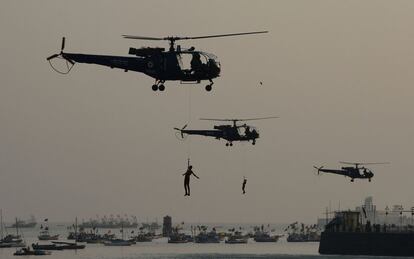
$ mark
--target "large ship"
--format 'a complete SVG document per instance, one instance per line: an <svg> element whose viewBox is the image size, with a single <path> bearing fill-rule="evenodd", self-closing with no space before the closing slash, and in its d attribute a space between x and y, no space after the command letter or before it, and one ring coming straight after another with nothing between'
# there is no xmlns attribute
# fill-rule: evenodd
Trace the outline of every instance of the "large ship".
<svg viewBox="0 0 414 259"><path fill-rule="evenodd" d="M370 219L363 222L366 217L366 213L361 213L360 211L344 211L340 212L336 212L335 216L326 226L321 235L319 250L320 254L360 255L389 256L414 256L414 229L412 225L403 225L371 224Z"/></svg>
<svg viewBox="0 0 414 259"><path fill-rule="evenodd" d="M15 227L24 228L34 228L37 224L35 217L32 215L31 215L29 220L25 221L26 220L17 220L17 222L10 226L8 227L11 228L17 228Z"/></svg>

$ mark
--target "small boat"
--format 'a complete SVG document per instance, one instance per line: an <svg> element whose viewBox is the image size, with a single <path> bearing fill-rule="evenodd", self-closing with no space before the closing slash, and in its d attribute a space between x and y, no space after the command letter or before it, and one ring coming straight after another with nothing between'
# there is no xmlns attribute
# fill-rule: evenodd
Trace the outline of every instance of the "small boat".
<svg viewBox="0 0 414 259"><path fill-rule="evenodd" d="M71 250L84 249L85 247L85 245L80 245L76 243L64 242L58 242L54 241L56 242L51 242L56 245L57 245L57 246L62 248L64 250Z"/></svg>
<svg viewBox="0 0 414 259"><path fill-rule="evenodd" d="M6 243L0 242L0 248L11 248L12 247L10 243Z"/></svg>
<svg viewBox="0 0 414 259"><path fill-rule="evenodd" d="M153 240L154 236L152 233L141 233L136 236L132 237L133 240L137 242L151 242Z"/></svg>
<svg viewBox="0 0 414 259"><path fill-rule="evenodd" d="M105 246L130 246L137 243L133 240L125 240L124 237L124 229L122 224L121 227L122 239L113 239L107 240L103 242Z"/></svg>
<svg viewBox="0 0 414 259"><path fill-rule="evenodd" d="M10 247L17 248L22 247L26 247L26 245L24 241L20 238L20 236L11 235L7 235L7 236L0 240L0 248L5 248Z"/></svg>
<svg viewBox="0 0 414 259"><path fill-rule="evenodd" d="M220 243L220 238L217 233L214 229L211 231L207 233L204 228L204 230L201 232L196 236L195 237L195 243Z"/></svg>
<svg viewBox="0 0 414 259"><path fill-rule="evenodd" d="M248 242L248 238L247 236L243 236L241 232L237 231L235 232L225 240L226 245L227 244L246 244Z"/></svg>
<svg viewBox="0 0 414 259"><path fill-rule="evenodd" d="M130 246L135 243L134 241L119 239L115 239L106 241L103 242L105 246Z"/></svg>
<svg viewBox="0 0 414 259"><path fill-rule="evenodd" d="M34 255L36 256L47 255L51 255L51 253L50 251L38 250L31 250L28 248L21 248L21 249L16 251L13 255L16 256Z"/></svg>
<svg viewBox="0 0 414 259"><path fill-rule="evenodd" d="M55 244L43 244L33 243L32 246L33 249L36 250L63 250L63 248Z"/></svg>
<svg viewBox="0 0 414 259"><path fill-rule="evenodd" d="M178 244L179 243L188 243L189 241L186 235L185 234L175 233L174 233L169 236L168 243Z"/></svg>
<svg viewBox="0 0 414 259"><path fill-rule="evenodd" d="M259 231L260 232L256 232L254 236L254 241L257 242L277 242L279 238L279 236L278 235L272 236L271 237L268 233Z"/></svg>
<svg viewBox="0 0 414 259"><path fill-rule="evenodd" d="M0 227L1 225L0 234L0 248L14 247L15 248L22 247L26 247L26 245L19 234L19 227L18 222L16 217L16 222L15 226L16 230L16 235L10 234L9 234L4 237L3 236L3 228L2 215L0 215L1 219L0 220ZM2 213L0 210L0 214Z"/></svg>
<svg viewBox="0 0 414 259"><path fill-rule="evenodd" d="M59 238L59 234L54 235L50 235L49 232L42 231L42 233L41 231L38 237L39 240L45 241L58 240Z"/></svg>

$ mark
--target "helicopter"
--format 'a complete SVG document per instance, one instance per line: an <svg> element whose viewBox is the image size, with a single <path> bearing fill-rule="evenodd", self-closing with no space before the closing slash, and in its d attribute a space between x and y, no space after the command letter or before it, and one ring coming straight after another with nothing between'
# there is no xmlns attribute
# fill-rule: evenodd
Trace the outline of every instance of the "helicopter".
<svg viewBox="0 0 414 259"><path fill-rule="evenodd" d="M130 71L141 72L155 79L155 83L151 86L153 91L165 91L165 81L179 81L182 83L194 83L198 84L202 81L208 80L210 82L205 86L206 91L212 91L213 79L219 77L221 70L220 63L215 55L206 52L195 50L194 46L184 50L180 45L175 46L175 41L202 39L257 34L268 33L268 31L257 31L253 32L246 32L226 34L201 36L195 37L180 37L176 36L160 37L150 37L126 35L121 35L126 39L161 41L169 41L169 49L158 47L152 47L130 48L128 54L136 56L134 57L99 55L72 53L68 53L64 52L65 44L65 36L62 40L60 53L49 56L47 60L55 71L64 74L69 73L75 63L84 63L101 65L109 67L122 69L126 72ZM56 58L60 58L66 61L67 71L63 72L58 70L52 65L51 60Z"/></svg>
<svg viewBox="0 0 414 259"><path fill-rule="evenodd" d="M351 182L354 182L354 179L368 179L369 183L374 176L374 173L369 169L363 166L361 168L360 165L367 165L386 164L390 164L386 162L384 163L360 163L344 162L340 162L338 163L349 165L354 165L354 167L347 166L345 167L341 167L341 169L324 169L324 167L323 166L319 167L314 166L315 170L316 168L319 176L320 172L326 173L330 173L334 174L343 175L346 177L350 177L351 178Z"/></svg>
<svg viewBox="0 0 414 259"><path fill-rule="evenodd" d="M253 127L246 124L238 125L237 122L242 121L264 120L267 119L278 118L280 117L275 117L270 117L257 118L243 119L216 119L202 118L199 120L218 121L229 121L233 123L232 125L215 125L213 130L194 130L186 129L187 125L182 128L174 128L180 135L181 139L185 138L184 134L191 135L198 135L210 137L213 137L218 140L223 139L227 141L225 146L233 146L233 141L243 141L252 142L252 146L256 144L256 139L260 136L257 130Z"/></svg>

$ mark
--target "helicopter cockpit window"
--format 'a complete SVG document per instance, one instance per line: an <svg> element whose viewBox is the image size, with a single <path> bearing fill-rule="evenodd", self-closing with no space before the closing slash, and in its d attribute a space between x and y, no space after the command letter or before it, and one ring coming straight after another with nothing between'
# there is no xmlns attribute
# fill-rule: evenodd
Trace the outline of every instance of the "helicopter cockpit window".
<svg viewBox="0 0 414 259"><path fill-rule="evenodd" d="M257 129L251 126L243 126L238 128L238 132L240 136L248 137L252 135L251 134L255 132L257 133Z"/></svg>
<svg viewBox="0 0 414 259"><path fill-rule="evenodd" d="M202 53L198 52L182 52L178 54L177 55L178 59L181 70L189 73L193 73L197 71L201 71L207 64L208 60L207 59Z"/></svg>

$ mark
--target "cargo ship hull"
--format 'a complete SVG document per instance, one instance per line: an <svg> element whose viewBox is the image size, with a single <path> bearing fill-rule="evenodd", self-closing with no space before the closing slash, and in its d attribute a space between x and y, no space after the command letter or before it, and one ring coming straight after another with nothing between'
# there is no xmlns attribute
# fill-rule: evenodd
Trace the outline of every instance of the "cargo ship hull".
<svg viewBox="0 0 414 259"><path fill-rule="evenodd" d="M328 232L322 232L319 250L320 254L356 255L392 256L414 256L414 232L404 232L406 233L398 232L396 233L390 232Z"/></svg>

